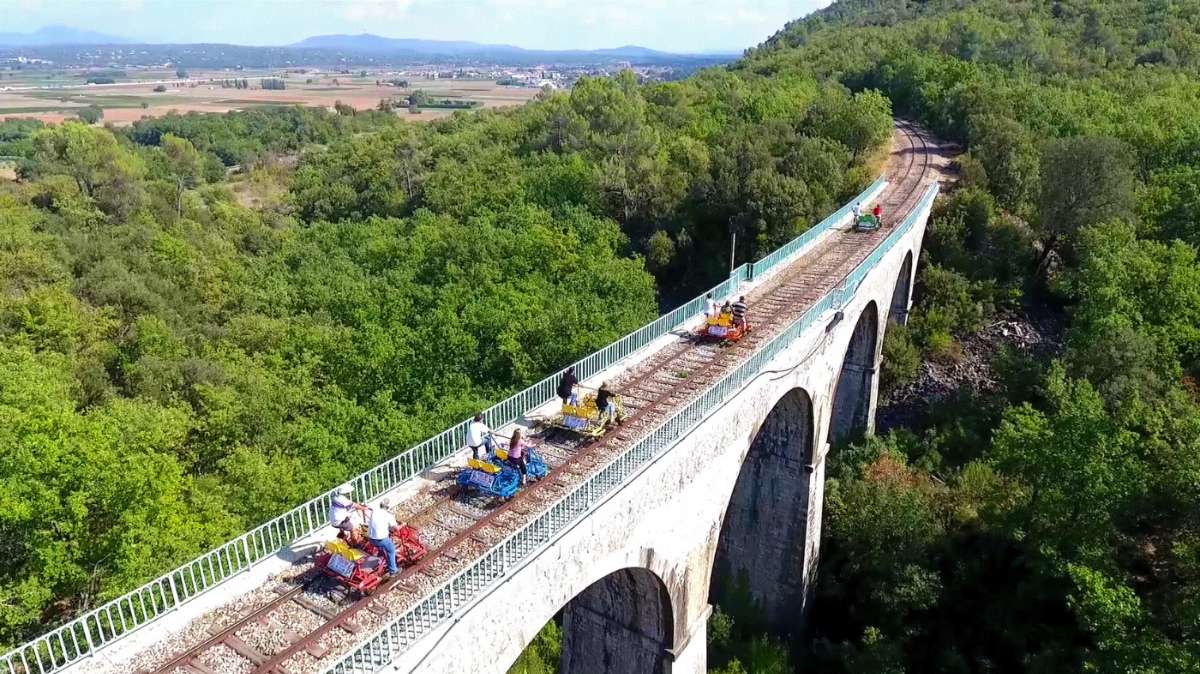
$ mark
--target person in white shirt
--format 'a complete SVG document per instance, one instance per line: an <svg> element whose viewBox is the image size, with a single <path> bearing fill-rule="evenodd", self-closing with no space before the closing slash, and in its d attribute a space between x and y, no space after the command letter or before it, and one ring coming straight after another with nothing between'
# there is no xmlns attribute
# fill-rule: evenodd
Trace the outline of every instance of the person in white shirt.
<svg viewBox="0 0 1200 674"><path fill-rule="evenodd" d="M708 318L715 318L718 314L718 304L713 298L712 293L707 293L705 300L705 316Z"/></svg>
<svg viewBox="0 0 1200 674"><path fill-rule="evenodd" d="M384 499L377 508L371 512L368 529L368 537L375 546L385 555L388 566L388 573L393 575L398 572L396 558L397 552L391 537L392 529L398 527L398 523L390 511L391 504L389 499Z"/></svg>
<svg viewBox="0 0 1200 674"><path fill-rule="evenodd" d="M340 530L349 533L362 526L364 522L366 507L353 501L351 496L353 488L351 484L347 483L340 486L335 490L335 494L331 500L329 520L331 525Z"/></svg>
<svg viewBox="0 0 1200 674"><path fill-rule="evenodd" d="M479 411L468 425L466 435L466 443L471 449L475 459L485 458L489 453L494 451L495 445L491 430L484 421L484 415Z"/></svg>
<svg viewBox="0 0 1200 674"><path fill-rule="evenodd" d="M862 213L861 204L856 202L852 207L852 211L853 217L856 223L860 217Z"/></svg>

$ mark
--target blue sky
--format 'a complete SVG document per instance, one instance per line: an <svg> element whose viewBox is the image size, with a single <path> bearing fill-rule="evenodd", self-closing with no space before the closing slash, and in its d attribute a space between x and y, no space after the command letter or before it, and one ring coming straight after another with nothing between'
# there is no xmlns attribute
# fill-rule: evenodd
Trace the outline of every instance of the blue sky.
<svg viewBox="0 0 1200 674"><path fill-rule="evenodd" d="M26 32L55 23L152 42L219 42L266 45L287 44L314 34L369 32L394 37L468 40L548 49L613 47L630 43L675 52L737 51L762 41L787 21L831 3L827 0L0 0L3 31Z"/></svg>

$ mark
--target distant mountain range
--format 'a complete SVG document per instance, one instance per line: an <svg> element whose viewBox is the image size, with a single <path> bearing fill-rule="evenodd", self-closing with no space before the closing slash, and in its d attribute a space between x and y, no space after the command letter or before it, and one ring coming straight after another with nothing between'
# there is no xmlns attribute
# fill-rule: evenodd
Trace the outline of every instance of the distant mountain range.
<svg viewBox="0 0 1200 674"><path fill-rule="evenodd" d="M647 61L673 60L682 57L709 58L723 54L674 54L638 46L628 45L615 48L588 50L537 50L502 44L488 44L466 41L431 40L406 38L391 38L365 33L356 35L337 34L314 36L283 47L263 47L273 49L307 49L333 51L371 55L395 55L476 58L515 57L520 59L555 58L571 59L589 57L615 60L628 59ZM144 44L136 40L60 25L49 25L30 33L0 32L0 47L28 47Z"/></svg>
<svg viewBox="0 0 1200 674"><path fill-rule="evenodd" d="M366 33L355 35L334 34L310 37L288 46L296 48L329 49L365 53L400 53L445 56L496 56L500 55L519 56L580 56L587 55L613 58L656 59L673 58L690 55L673 54L632 45L606 49L584 50L536 50L501 44L488 44L466 41L449 41L386 37Z"/></svg>
<svg viewBox="0 0 1200 674"><path fill-rule="evenodd" d="M48 25L30 33L0 32L0 45L7 46L37 46L70 45L125 44L130 44L134 41L123 38L92 31L78 29L62 25Z"/></svg>

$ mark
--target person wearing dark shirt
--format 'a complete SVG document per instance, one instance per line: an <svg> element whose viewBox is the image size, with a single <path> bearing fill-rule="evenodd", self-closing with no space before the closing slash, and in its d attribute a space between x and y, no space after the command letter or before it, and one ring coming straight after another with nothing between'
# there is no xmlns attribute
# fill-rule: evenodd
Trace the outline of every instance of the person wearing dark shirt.
<svg viewBox="0 0 1200 674"><path fill-rule="evenodd" d="M607 419L618 423L616 405L614 398L615 394L610 389L606 381L601 386L597 393L596 402L597 408L600 413L600 422L604 423Z"/></svg>
<svg viewBox="0 0 1200 674"><path fill-rule="evenodd" d="M575 399L574 389L578 382L574 372L574 367L570 366L564 371L557 387L557 394L563 401L564 405L569 404L575 404Z"/></svg>
<svg viewBox="0 0 1200 674"><path fill-rule="evenodd" d="M745 301L745 297L741 296L732 306L733 320L735 326L744 326L748 307Z"/></svg>

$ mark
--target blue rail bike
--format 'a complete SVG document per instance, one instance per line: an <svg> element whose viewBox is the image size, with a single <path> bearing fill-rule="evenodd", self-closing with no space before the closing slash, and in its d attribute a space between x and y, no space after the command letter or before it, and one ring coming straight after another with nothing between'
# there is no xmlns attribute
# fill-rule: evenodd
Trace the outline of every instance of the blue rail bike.
<svg viewBox="0 0 1200 674"><path fill-rule="evenodd" d="M486 459L468 459L467 466L459 472L456 482L460 487L469 491L475 491L507 500L516 494L520 486L520 473L493 454Z"/></svg>

